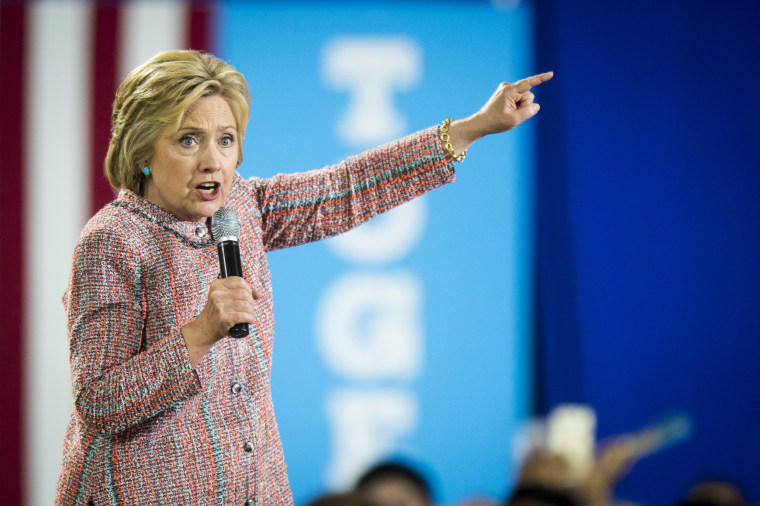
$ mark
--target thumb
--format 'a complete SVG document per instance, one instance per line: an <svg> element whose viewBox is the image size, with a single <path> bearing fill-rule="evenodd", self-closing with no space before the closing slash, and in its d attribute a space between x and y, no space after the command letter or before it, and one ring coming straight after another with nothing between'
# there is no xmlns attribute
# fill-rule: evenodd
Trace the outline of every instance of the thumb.
<svg viewBox="0 0 760 506"><path fill-rule="evenodd" d="M519 125L523 122L532 117L538 112L540 108L539 104L535 103L531 103L518 108L513 114L513 116L515 119L515 124L511 127L513 128Z"/></svg>

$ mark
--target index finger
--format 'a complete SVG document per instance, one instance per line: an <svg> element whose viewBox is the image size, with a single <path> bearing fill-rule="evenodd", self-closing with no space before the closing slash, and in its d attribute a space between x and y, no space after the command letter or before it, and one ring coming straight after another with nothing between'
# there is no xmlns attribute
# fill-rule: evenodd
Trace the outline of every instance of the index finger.
<svg viewBox="0 0 760 506"><path fill-rule="evenodd" d="M232 275L225 278L220 278L216 280L226 288L231 289L248 289L249 285L247 281L244 277Z"/></svg>
<svg viewBox="0 0 760 506"><path fill-rule="evenodd" d="M544 73L525 78L515 83L514 88L516 92L522 93L527 91L531 89L531 88L549 80L553 77L553 71Z"/></svg>

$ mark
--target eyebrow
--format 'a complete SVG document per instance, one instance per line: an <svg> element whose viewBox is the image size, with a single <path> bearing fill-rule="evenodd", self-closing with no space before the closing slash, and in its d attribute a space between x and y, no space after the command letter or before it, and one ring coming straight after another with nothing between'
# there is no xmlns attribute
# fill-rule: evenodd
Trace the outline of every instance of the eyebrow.
<svg viewBox="0 0 760 506"><path fill-rule="evenodd" d="M202 132L206 130L205 128L198 126L186 126L178 129L177 132L183 132L187 131L194 132ZM237 130L234 125L221 125L216 131Z"/></svg>

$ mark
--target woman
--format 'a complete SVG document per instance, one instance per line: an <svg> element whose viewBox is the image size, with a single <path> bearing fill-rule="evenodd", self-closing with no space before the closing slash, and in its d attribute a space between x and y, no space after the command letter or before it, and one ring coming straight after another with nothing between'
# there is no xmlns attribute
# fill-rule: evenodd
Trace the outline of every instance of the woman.
<svg viewBox="0 0 760 506"><path fill-rule="evenodd" d="M192 51L172 51L158 55L128 75L118 89L112 113L112 136L106 161L107 176L120 195L88 222L75 248L71 276L63 301L68 315L74 408L67 431L57 495L58 504L292 504L292 500L270 394L270 369L273 338L272 292L265 251L293 246L341 233L388 209L455 179L453 164L477 138L514 127L538 111L529 88L551 78L549 73L511 84L502 84L484 107L472 117L428 129L319 171L245 181L235 172L242 160L242 145L251 99L245 79L233 67L212 56ZM219 279L217 250L210 236L209 216L223 206L235 211L241 223L240 251L244 276ZM251 335L241 340L226 337L235 323L250 323Z"/></svg>

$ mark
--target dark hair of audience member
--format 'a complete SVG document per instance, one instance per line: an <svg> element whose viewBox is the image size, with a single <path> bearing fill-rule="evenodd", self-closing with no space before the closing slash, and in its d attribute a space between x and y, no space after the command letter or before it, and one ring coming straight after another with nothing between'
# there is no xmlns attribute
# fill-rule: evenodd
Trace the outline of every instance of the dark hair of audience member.
<svg viewBox="0 0 760 506"><path fill-rule="evenodd" d="M699 480L689 491L687 499L679 503L679 506L747 506L749 503L748 497L743 487L733 479L722 477L713 476Z"/></svg>
<svg viewBox="0 0 760 506"><path fill-rule="evenodd" d="M309 502L306 506L375 506L373 502L356 493L350 492L344 493L329 493L318 497Z"/></svg>
<svg viewBox="0 0 760 506"><path fill-rule="evenodd" d="M580 506L580 503L572 496L562 491L547 487L536 485L530 485L526 486L519 486L506 501L506 506Z"/></svg>
<svg viewBox="0 0 760 506"><path fill-rule="evenodd" d="M365 472L357 481L355 490L360 493L365 494L381 484L394 483L403 483L412 488L423 504L433 504L433 494L429 483L422 473L417 470L410 465L396 461L386 461L377 464ZM378 502L375 496L371 493L367 495L374 502Z"/></svg>

